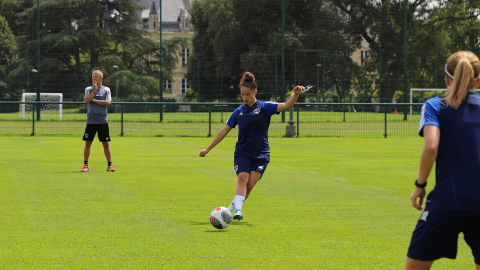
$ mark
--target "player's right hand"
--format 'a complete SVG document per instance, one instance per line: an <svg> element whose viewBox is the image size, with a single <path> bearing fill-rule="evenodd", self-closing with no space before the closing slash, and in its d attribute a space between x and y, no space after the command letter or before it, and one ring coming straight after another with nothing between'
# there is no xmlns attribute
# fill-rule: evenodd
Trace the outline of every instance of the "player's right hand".
<svg viewBox="0 0 480 270"><path fill-rule="evenodd" d="M205 155L210 151L206 149L204 149L200 152L199 156L201 157L205 157Z"/></svg>

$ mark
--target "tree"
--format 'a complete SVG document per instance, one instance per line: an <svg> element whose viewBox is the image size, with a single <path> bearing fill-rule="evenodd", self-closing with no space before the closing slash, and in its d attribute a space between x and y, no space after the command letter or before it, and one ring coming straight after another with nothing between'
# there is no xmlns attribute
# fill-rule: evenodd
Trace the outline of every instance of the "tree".
<svg viewBox="0 0 480 270"><path fill-rule="evenodd" d="M11 63L17 59L16 45L15 43L14 36L7 23L4 17L0 16L0 74L4 74L6 66Z"/></svg>
<svg viewBox="0 0 480 270"><path fill-rule="evenodd" d="M83 89L91 83L91 72L96 69L103 70L105 81L111 83L107 78L118 70L111 66L118 65L120 74L127 77L120 82L139 84L137 85L120 84L120 89L126 90L118 94L123 99L139 100L140 95L147 92L149 96L159 96L158 77L160 73L159 68L159 43L147 37L147 33L134 27L137 19L136 11L143 8L131 0L117 0L113 1L97 0L40 0L40 68L42 91L46 88L50 92L59 92L64 93L64 100L82 100L84 94ZM20 55L30 60L29 67L37 67L37 5L33 5L33 1L24 1L30 4L16 15L15 27L18 31L17 40L19 47ZM163 60L165 79L171 78L170 72L175 66L176 56L188 43L188 39L178 38L163 42ZM10 68L9 76L13 78L24 77L30 70L21 64L23 60ZM25 89L27 85L16 85L12 80L8 86ZM152 77L157 81L156 85L151 81ZM13 100L19 100L19 97L12 97Z"/></svg>
<svg viewBox="0 0 480 270"><path fill-rule="evenodd" d="M0 15L0 101L7 97L8 97L12 94L5 91L7 86L5 82L1 80L3 76L5 76L6 71L8 66L18 60L16 44L14 38L12 31L11 31L5 18Z"/></svg>
<svg viewBox="0 0 480 270"><path fill-rule="evenodd" d="M460 49L478 50L479 46L478 18L480 1L476 0L470 1L457 0L447 1L417 0L407 2L407 46L408 88L444 87L443 81L434 75L443 68L437 66L438 62L445 63L447 56ZM404 71L404 1L395 1L391 0L379 1L333 0L332 2L342 13L348 21L350 34L362 36L369 43L371 61L362 69L368 73L379 72L383 75L380 82L378 77L375 83L381 91L382 98L387 102L391 102L396 91L403 91Z"/></svg>
<svg viewBox="0 0 480 270"><path fill-rule="evenodd" d="M202 89L218 89L220 73L224 75L225 85L234 90L226 93L228 100L235 100L238 94L237 87L241 75L247 68L255 74L258 80L263 80L261 93L267 93L262 98L269 99L275 88L275 75L281 79L282 23L282 8L280 2L272 0L259 1L251 0L206 0L193 2L191 12L195 35L192 41L193 47L193 52L188 65L188 77L192 83L193 90L197 92L199 72L201 81L200 92L201 101L220 99L220 91L202 91ZM343 91L341 84L344 73L351 74L353 70L357 68L348 56L358 45L361 38L349 35L345 35L347 26L337 12L324 2L316 1L287 1L285 38L286 48L285 60L287 69L286 76L288 89L295 83L295 60L294 56L296 50L321 50L325 53L317 53L304 56L298 66L297 81L306 84L316 80L316 65L323 62L324 54L326 58L327 88L339 91ZM277 66L276 67L274 53L277 53ZM268 56L258 56L263 54L268 54Z"/></svg>

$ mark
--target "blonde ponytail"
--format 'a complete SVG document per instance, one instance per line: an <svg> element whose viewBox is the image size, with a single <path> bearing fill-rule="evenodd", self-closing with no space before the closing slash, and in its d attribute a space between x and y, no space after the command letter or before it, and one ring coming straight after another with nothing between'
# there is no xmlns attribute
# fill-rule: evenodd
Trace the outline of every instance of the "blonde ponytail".
<svg viewBox="0 0 480 270"><path fill-rule="evenodd" d="M473 91L476 79L477 79L480 72L480 65L478 57L471 52L465 51L458 52L451 56L449 58L445 69L448 76L452 78L452 82L447 88L445 96L442 100L445 100L448 106L456 109L464 102L469 91Z"/></svg>

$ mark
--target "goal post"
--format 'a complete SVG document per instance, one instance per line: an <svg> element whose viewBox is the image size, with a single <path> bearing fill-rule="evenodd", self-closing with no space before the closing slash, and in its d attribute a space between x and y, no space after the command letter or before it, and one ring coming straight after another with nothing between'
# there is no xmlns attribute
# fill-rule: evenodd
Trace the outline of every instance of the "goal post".
<svg viewBox="0 0 480 270"><path fill-rule="evenodd" d="M410 103L413 103L413 92L438 92L438 95L444 94L443 93L447 90L443 88L411 88L410 91ZM410 106L410 115L412 115L412 106Z"/></svg>
<svg viewBox="0 0 480 270"><path fill-rule="evenodd" d="M438 93L434 96L438 96L445 93L446 89L444 88L411 88L410 91L410 103L413 103L413 92L417 91L418 92L422 92L420 91L427 92L436 92ZM412 115L412 106L410 106L410 115ZM476 89L473 91L477 92L480 92L480 89Z"/></svg>
<svg viewBox="0 0 480 270"><path fill-rule="evenodd" d="M63 93L40 93L40 102L63 102ZM46 111L58 111L60 120L63 120L63 104L46 104L44 103L39 106L41 106L41 110ZM33 104L22 103L20 106L20 112L22 119L25 119L25 114L33 110ZM37 100L37 93L28 93L26 92L22 94L21 102L29 102Z"/></svg>

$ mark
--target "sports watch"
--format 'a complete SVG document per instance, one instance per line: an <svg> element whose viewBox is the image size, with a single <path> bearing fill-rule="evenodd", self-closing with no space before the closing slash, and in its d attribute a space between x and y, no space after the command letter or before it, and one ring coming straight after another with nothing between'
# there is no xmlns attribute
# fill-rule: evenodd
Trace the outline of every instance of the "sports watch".
<svg viewBox="0 0 480 270"><path fill-rule="evenodd" d="M427 182L426 182L423 184L419 184L418 181L418 177L415 181L415 186L421 188L425 188L427 184Z"/></svg>

